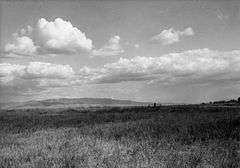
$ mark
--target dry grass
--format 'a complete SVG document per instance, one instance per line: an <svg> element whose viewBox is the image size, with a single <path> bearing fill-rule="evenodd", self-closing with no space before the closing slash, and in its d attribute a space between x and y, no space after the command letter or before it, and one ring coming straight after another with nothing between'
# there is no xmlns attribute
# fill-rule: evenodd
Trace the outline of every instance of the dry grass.
<svg viewBox="0 0 240 168"><path fill-rule="evenodd" d="M51 111L40 110L38 109L28 111L24 110L3 111L0 116L0 167L5 168L9 167L14 168L28 168L32 167L37 168L72 168L76 167L91 168L95 167L104 168L130 167L134 168L138 167L157 168L180 168L184 167L188 168L240 168L240 114L238 108L186 106L181 106L177 107L165 107L153 108L149 107L135 108L117 108L95 111L81 111L70 109Z"/></svg>

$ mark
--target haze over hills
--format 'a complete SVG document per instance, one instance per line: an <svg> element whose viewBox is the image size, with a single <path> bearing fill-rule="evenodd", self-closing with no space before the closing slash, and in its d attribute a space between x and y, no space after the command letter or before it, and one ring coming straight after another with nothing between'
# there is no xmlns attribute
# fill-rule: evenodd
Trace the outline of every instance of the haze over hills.
<svg viewBox="0 0 240 168"><path fill-rule="evenodd" d="M150 103L151 102L140 102L128 100L123 100L107 98L61 98L57 99L51 99L34 101L20 102L14 102L0 105L4 108L30 108L55 107L63 107L70 106L68 107L83 106L128 106L133 106L146 105Z"/></svg>

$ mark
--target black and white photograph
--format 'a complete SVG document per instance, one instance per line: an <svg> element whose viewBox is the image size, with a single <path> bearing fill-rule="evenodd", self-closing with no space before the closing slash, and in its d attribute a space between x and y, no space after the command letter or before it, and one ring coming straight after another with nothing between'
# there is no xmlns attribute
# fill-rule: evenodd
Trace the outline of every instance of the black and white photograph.
<svg viewBox="0 0 240 168"><path fill-rule="evenodd" d="M0 168L240 168L240 0L0 0Z"/></svg>

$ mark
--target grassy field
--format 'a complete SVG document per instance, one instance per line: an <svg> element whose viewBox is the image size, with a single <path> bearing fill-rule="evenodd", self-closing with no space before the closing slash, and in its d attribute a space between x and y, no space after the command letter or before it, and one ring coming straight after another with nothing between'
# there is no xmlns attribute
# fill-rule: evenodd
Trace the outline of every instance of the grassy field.
<svg viewBox="0 0 240 168"><path fill-rule="evenodd" d="M181 106L141 107L132 107L126 108L120 107L84 109L32 109L2 110L0 113L0 168L62 168L91 168L95 167L104 168L144 168L225 168L240 168L240 107L218 107L191 105Z"/></svg>

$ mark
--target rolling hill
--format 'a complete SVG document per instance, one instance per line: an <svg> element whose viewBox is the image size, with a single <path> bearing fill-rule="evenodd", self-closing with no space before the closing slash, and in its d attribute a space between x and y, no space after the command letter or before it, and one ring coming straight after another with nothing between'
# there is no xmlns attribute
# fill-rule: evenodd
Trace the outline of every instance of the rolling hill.
<svg viewBox="0 0 240 168"><path fill-rule="evenodd" d="M2 108L42 108L46 107L50 108L59 107L73 107L82 106L86 107L91 106L133 106L146 105L150 103L146 102L139 102L128 100L122 100L107 98L62 98L58 99L51 99L34 101L20 102L15 102L9 103L2 105Z"/></svg>

